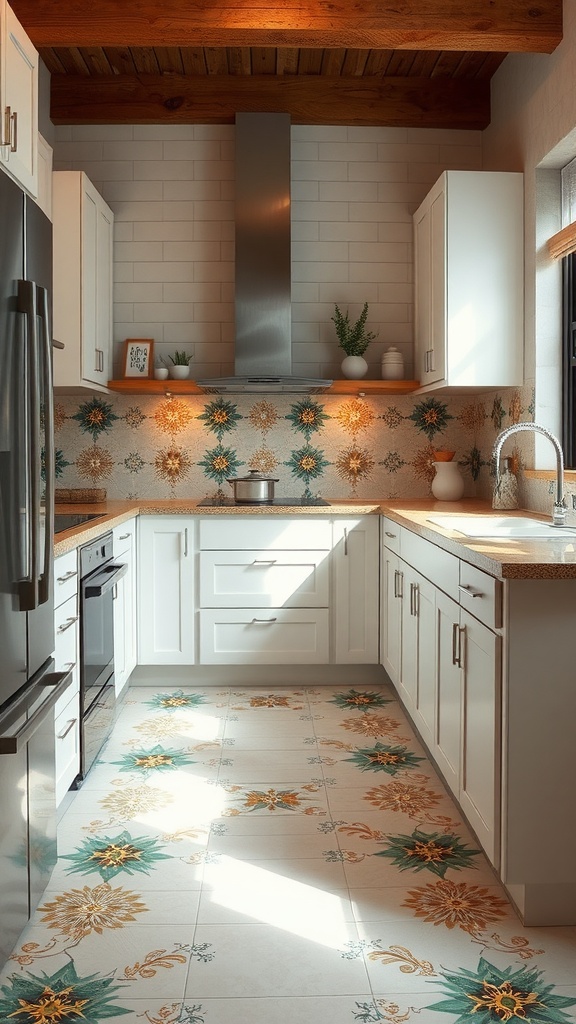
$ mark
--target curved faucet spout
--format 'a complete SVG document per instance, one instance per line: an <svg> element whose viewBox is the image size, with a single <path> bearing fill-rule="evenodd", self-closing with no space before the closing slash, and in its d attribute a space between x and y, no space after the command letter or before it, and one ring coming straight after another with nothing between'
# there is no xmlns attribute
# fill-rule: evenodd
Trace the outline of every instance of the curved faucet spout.
<svg viewBox="0 0 576 1024"><path fill-rule="evenodd" d="M495 464L497 483L500 477L500 455L504 442L515 433L526 430L542 434L550 440L554 447L556 456L556 495L553 508L552 525L564 526L566 517L566 507L563 490L564 482L564 461L562 449L560 442L556 436L546 428L535 423L527 421L514 424L503 430L496 439L493 450L493 457Z"/></svg>

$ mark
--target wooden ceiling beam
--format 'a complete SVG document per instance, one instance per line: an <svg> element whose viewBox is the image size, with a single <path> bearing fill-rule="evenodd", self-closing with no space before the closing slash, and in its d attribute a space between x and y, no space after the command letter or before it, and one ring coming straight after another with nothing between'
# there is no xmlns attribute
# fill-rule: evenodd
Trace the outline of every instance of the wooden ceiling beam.
<svg viewBox="0 0 576 1024"><path fill-rule="evenodd" d="M298 47L315 48L346 47L386 49L522 52L552 52L562 39L562 0L460 0L403 0L402 5L392 0L330 0L279 0L270 6L259 0L163 0L160 4L155 0L97 0L68 0L67 4L50 0L10 0L16 14L37 47L202 47Z"/></svg>
<svg viewBox="0 0 576 1024"><path fill-rule="evenodd" d="M52 78L51 117L55 124L158 123L232 123L237 111L271 112L285 111L291 114L292 123L402 126L407 127L483 129L490 123L490 82L446 78L388 77L349 78L314 76L223 75L200 77L149 75L129 76L115 75L93 79L77 76L54 74Z"/></svg>

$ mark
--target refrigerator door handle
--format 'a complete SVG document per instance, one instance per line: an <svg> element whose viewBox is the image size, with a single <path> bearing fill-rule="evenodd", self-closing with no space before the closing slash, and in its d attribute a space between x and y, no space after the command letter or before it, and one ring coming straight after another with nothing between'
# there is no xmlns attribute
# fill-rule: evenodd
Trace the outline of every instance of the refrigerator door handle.
<svg viewBox="0 0 576 1024"><path fill-rule="evenodd" d="M54 509L55 478L54 439L54 419L52 395L53 388L52 369L52 349L49 316L48 294L46 288L36 285L37 295L37 307L41 325L40 342L42 395L44 447L44 482L45 486L44 505L44 542L43 565L39 581L38 604L44 604L51 599L53 563Z"/></svg>
<svg viewBox="0 0 576 1024"><path fill-rule="evenodd" d="M19 753L45 720L49 712L53 711L54 706L72 681L72 670L66 672L52 673L46 676L46 682L42 684L49 690L48 696L42 703L23 724L20 728L13 733L0 736L0 755Z"/></svg>

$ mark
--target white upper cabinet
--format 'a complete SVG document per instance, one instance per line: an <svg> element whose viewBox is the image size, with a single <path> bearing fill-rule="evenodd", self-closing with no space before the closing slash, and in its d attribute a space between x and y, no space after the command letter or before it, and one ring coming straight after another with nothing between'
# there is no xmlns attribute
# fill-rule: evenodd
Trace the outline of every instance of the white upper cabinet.
<svg viewBox="0 0 576 1024"><path fill-rule="evenodd" d="M53 318L55 339L63 343L66 348L54 351L54 383L59 390L72 392L83 388L105 392L111 375L112 329L112 267L113 213L83 171L62 171L53 173L53 195L54 307Z"/></svg>
<svg viewBox="0 0 576 1024"><path fill-rule="evenodd" d="M4 1L0 0L0 163L33 197L37 197L38 183L37 151L38 81L38 54L12 10Z"/></svg>
<svg viewBox="0 0 576 1024"><path fill-rule="evenodd" d="M519 172L447 171L442 175L414 215L415 273L415 361L420 385L430 390L442 387L471 388L517 386L523 384L524 260L523 227L523 176Z"/></svg>

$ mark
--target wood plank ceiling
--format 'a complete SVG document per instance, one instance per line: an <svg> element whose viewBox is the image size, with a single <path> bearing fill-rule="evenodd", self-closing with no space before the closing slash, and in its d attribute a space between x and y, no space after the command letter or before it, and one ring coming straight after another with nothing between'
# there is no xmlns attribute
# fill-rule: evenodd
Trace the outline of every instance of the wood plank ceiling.
<svg viewBox="0 0 576 1024"><path fill-rule="evenodd" d="M562 38L562 0L402 0L401 4L371 0L278 0L271 8L257 0L123 0L9 0L52 75L51 114L55 123L232 123L237 111L289 111L293 123L379 125L484 129L490 120L490 79L508 53L551 53Z"/></svg>

